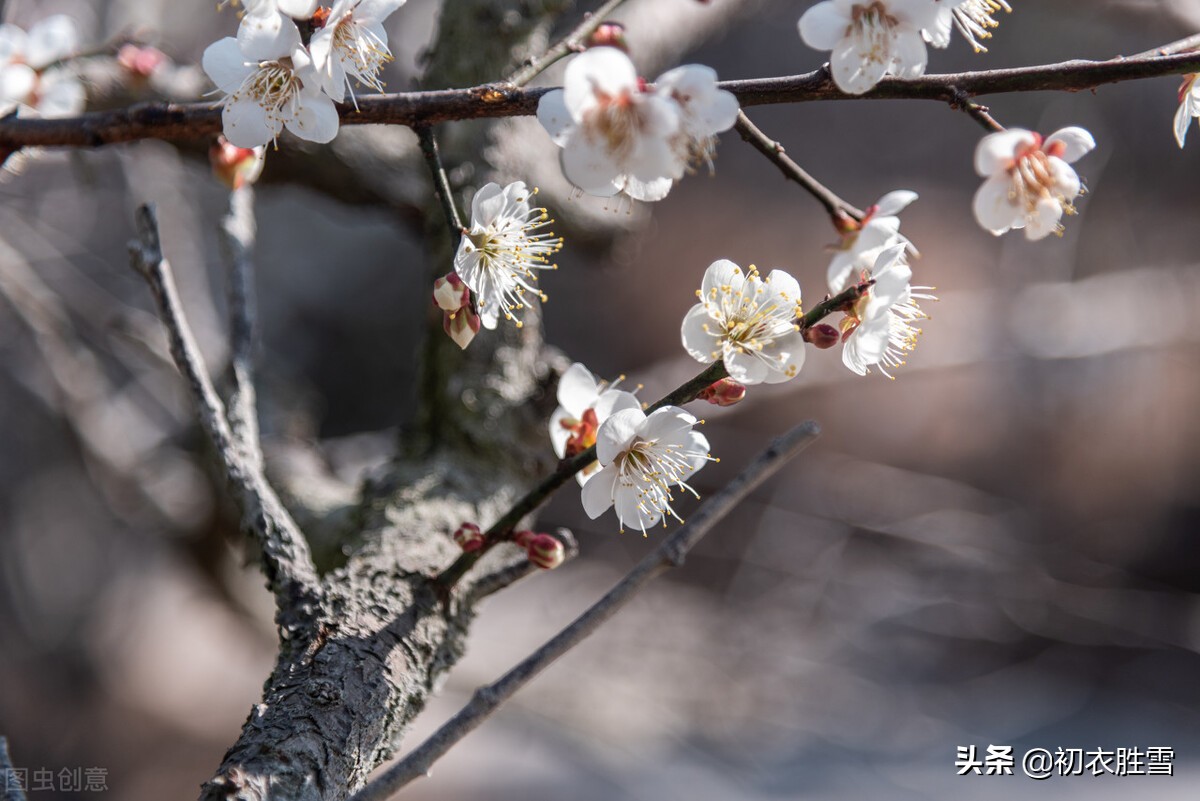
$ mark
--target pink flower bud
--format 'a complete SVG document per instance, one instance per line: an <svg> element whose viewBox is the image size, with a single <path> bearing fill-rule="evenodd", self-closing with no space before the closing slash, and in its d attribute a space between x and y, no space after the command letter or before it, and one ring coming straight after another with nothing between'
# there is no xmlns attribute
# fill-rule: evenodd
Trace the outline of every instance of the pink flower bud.
<svg viewBox="0 0 1200 801"><path fill-rule="evenodd" d="M527 539L526 548L530 562L542 569L552 569L562 564L565 559L565 549L559 540L548 534L536 534Z"/></svg>
<svg viewBox="0 0 1200 801"><path fill-rule="evenodd" d="M805 340L819 349L827 349L832 347L840 341L841 335L837 329L830 325L822 323L803 329L803 336Z"/></svg>
<svg viewBox="0 0 1200 801"><path fill-rule="evenodd" d="M209 156L214 176L231 190L237 190L243 186L253 184L261 174L265 160L265 147L257 147L252 149L237 147L220 136L210 149Z"/></svg>
<svg viewBox="0 0 1200 801"><path fill-rule="evenodd" d="M702 390L697 397L712 404L724 407L733 405L741 401L746 396L746 386L730 378L723 378Z"/></svg>
<svg viewBox="0 0 1200 801"><path fill-rule="evenodd" d="M116 57L118 64L130 73L133 78L140 80L144 80L148 78L159 68L169 61L168 57L161 51L154 47L131 44L121 45Z"/></svg>
<svg viewBox="0 0 1200 801"><path fill-rule="evenodd" d="M515 543L522 548L528 548L530 541L539 535L537 533L531 530L521 530L513 533L512 538L514 543Z"/></svg>
<svg viewBox="0 0 1200 801"><path fill-rule="evenodd" d="M434 283L433 300L435 305L447 312L455 312L469 305L469 290L455 271L443 277L436 279Z"/></svg>
<svg viewBox="0 0 1200 801"><path fill-rule="evenodd" d="M484 537L478 525L471 523L464 522L453 534L453 538L465 553L470 553L479 550L484 546Z"/></svg>
<svg viewBox="0 0 1200 801"><path fill-rule="evenodd" d="M591 34L586 43L586 47L599 47L604 46L616 48L628 54L628 47L625 38L625 26L618 22L608 21L600 24L598 28Z"/></svg>
<svg viewBox="0 0 1200 801"><path fill-rule="evenodd" d="M455 312L444 312L443 327L447 335L462 349L466 349L480 328L480 318L474 312L468 304Z"/></svg>

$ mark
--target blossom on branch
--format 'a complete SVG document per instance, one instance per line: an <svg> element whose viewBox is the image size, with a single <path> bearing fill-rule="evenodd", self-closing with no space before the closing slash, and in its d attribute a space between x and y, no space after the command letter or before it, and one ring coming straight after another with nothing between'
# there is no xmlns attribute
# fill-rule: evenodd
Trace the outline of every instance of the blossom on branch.
<svg viewBox="0 0 1200 801"><path fill-rule="evenodd" d="M1070 165L1095 147L1095 141L1089 132L1079 127L1069 127L1060 130L1043 140L1040 134L1021 129L1011 129L985 136L978 145L975 156L975 169L986 180L974 197L974 213L981 226L998 236L1012 229L1023 229L1028 240L1039 240L1052 233L1062 234L1063 228L1060 222L1063 215L1076 213L1072 202L1083 190L1079 177Z"/></svg>
<svg viewBox="0 0 1200 801"><path fill-rule="evenodd" d="M546 93L539 101L537 117L557 145L563 148L560 158L565 177L586 193L607 198L622 192L639 201L661 200L692 163L704 162L711 167L716 134L731 128L736 119L738 107L735 96L718 88L715 71L698 65L688 65L666 72L653 86L640 79L632 62L624 52L612 47L595 47L575 57L566 69L563 89Z"/></svg>
<svg viewBox="0 0 1200 801"><path fill-rule="evenodd" d="M707 268L698 295L699 301L685 316L681 330L682 345L692 357L705 364L722 360L731 377L741 384L779 383L796 377L805 357L804 339L795 320L801 313L801 292L797 281L784 271L774 270L764 279L752 265L748 276L733 262L719 259Z"/></svg>
<svg viewBox="0 0 1200 801"><path fill-rule="evenodd" d="M275 52L261 60L248 56L235 39L227 37L211 45L204 52L202 66L210 78L226 96L222 110L223 130L229 141L240 147L253 148L275 140L284 127L300 138L319 143L328 142L336 136L339 128L338 112L332 100L321 91L321 84L306 50L299 46ZM286 25L296 28L289 20Z"/></svg>
<svg viewBox="0 0 1200 801"><path fill-rule="evenodd" d="M712 459L707 438L692 429L698 420L681 408L667 405L647 416L640 408L616 411L600 426L597 436L597 457L603 468L583 486L581 497L585 511L593 520L613 506L623 530L626 525L639 529L644 533L666 515L681 520L673 508L673 488L678 487L699 496L686 482L689 477Z"/></svg>
<svg viewBox="0 0 1200 801"><path fill-rule="evenodd" d="M547 260L562 248L562 239L540 229L552 223L544 209L530 204L532 193L523 182L518 181L501 188L497 183L490 183L479 189L472 200L470 228L464 230L454 262L456 272L475 294L483 327L494 330L501 315L507 320L514 320L517 311L525 308L525 296L530 293L545 302L546 297L536 286L536 271L557 268Z"/></svg>
<svg viewBox="0 0 1200 801"><path fill-rule="evenodd" d="M549 432L555 454L560 459L575 457L595 444L599 426L615 412L627 409L640 409L640 404L633 393L615 388L597 380L582 363L573 363L560 377L557 392L558 406L550 419ZM582 485L599 467L594 462L576 474L577 482Z"/></svg>
<svg viewBox="0 0 1200 801"><path fill-rule="evenodd" d="M381 70L393 57L388 47L388 37L382 23L392 13L402 6L407 0L335 0L322 27L311 37L310 48L315 68L321 74L326 92L336 101L342 102L348 88L353 99L352 79L379 92L384 92L384 86L378 77Z"/></svg>
<svg viewBox="0 0 1200 801"><path fill-rule="evenodd" d="M1200 117L1200 86L1196 80L1200 75L1194 74L1185 75L1179 90L1179 107L1174 118L1174 132L1176 140L1180 148L1184 147L1187 132L1193 118Z"/></svg>
<svg viewBox="0 0 1200 801"><path fill-rule="evenodd" d="M846 287L849 281L874 266L879 255L884 249L897 244L903 244L915 251L908 239L899 233L900 221L898 214L918 198L917 193L907 190L897 190L888 193L867 209L861 222L846 217L839 226L842 237L828 268L827 277L830 290L836 294Z"/></svg>
<svg viewBox="0 0 1200 801"><path fill-rule="evenodd" d="M299 29L293 20L308 20L317 12L318 0L243 0L245 11L236 37L245 54L252 59L268 60L302 45Z"/></svg>
<svg viewBox="0 0 1200 801"><path fill-rule="evenodd" d="M906 245L896 244L882 251L873 267L859 277L863 291L841 322L843 349L843 362L850 370L865 376L874 366L890 379L888 369L903 365L905 356L914 349L921 329L914 327L913 322L928 316L919 308L918 300L937 300L934 296L919 291L929 287L911 287L912 272L905 258Z"/></svg>
<svg viewBox="0 0 1200 801"><path fill-rule="evenodd" d="M33 116L50 117L72 116L82 111L86 102L86 94L82 83L70 70L55 64L77 52L78 34L74 21L66 15L59 14L45 18L33 26L27 33L17 26L9 24L0 25L0 117L15 111Z"/></svg>
<svg viewBox="0 0 1200 801"><path fill-rule="evenodd" d="M811 48L830 51L830 67L833 79L838 88L849 94L862 94L870 90L888 73L903 78L915 78L924 74L928 56L923 31L945 27L948 34L948 22L942 14L962 0L823 0L807 10L799 20L800 37ZM939 38L935 46L946 47L948 36Z"/></svg>

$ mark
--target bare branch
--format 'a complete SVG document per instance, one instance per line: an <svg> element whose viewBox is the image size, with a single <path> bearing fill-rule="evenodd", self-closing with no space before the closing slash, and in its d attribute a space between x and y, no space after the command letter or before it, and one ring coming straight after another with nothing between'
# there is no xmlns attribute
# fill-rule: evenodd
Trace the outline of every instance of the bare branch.
<svg viewBox="0 0 1200 801"><path fill-rule="evenodd" d="M499 591L540 570L523 555L509 563L473 581L466 590L463 603L468 607L473 607L482 599ZM564 546L564 561L568 561L576 557L579 551L578 543L572 532L565 528L558 528L552 535Z"/></svg>
<svg viewBox="0 0 1200 801"><path fill-rule="evenodd" d="M1116 82L1200 72L1200 54L1189 52L1164 56L1124 57L1103 61L1075 60L1031 67L934 75L913 79L886 78L865 95L849 95L837 89L825 67L803 75L721 82L720 87L735 94L743 106L831 100L920 99L951 103L961 95L972 97L992 94L1039 91L1081 91ZM181 104L142 104L116 110L55 119L9 118L0 121L0 154L32 146L92 147L144 139L193 140L218 133L222 127L220 105L209 103ZM515 89L505 84L488 84L465 89L391 94L358 98L358 107L339 105L342 125L386 124L414 126L456 120L534 115L539 99L549 88Z"/></svg>
<svg viewBox="0 0 1200 801"><path fill-rule="evenodd" d="M954 97L950 102L951 108L961 110L990 132L997 132L1005 130L1004 126L991 116L990 109L986 106L973 102L968 95L959 90L954 89Z"/></svg>
<svg viewBox="0 0 1200 801"><path fill-rule="evenodd" d="M139 238L129 243L132 267L147 281L153 293L168 337L171 354L197 407L200 423L242 508L244 527L255 536L261 549L264 572L277 601L277 623L288 629L304 625L321 595L309 548L301 532L264 477L260 467L247 459L237 445L224 408L202 359L181 305L170 266L162 253L157 222L152 207L143 204L137 211L136 223Z"/></svg>
<svg viewBox="0 0 1200 801"><path fill-rule="evenodd" d="M426 125L418 125L413 127L418 136L421 150L431 174L435 190L446 218L450 233L451 250L457 248L464 226L457 207L440 154L437 141L430 126Z"/></svg>
<svg viewBox="0 0 1200 801"><path fill-rule="evenodd" d="M11 761L7 740L4 736L0 736L0 775L3 779L3 794L0 798L4 801L26 801L26 796L22 785ZM0 16L2 16L2 5L0 5Z"/></svg>
<svg viewBox="0 0 1200 801"><path fill-rule="evenodd" d="M232 388L229 400L228 417L232 433L243 454L256 469L260 469L263 459L259 432L253 367L257 310L254 282L253 252L256 238L256 225L254 213L254 192L252 186L247 185L230 192L228 211L221 223L221 241L227 262Z"/></svg>
<svg viewBox="0 0 1200 801"><path fill-rule="evenodd" d="M735 128L744 140L753 146L776 165L786 178L799 184L822 204L836 225L840 218L848 216L861 221L865 213L851 205L818 181L787 155L782 144L765 135L748 117L744 112L739 111Z"/></svg>
<svg viewBox="0 0 1200 801"><path fill-rule="evenodd" d="M413 780L426 774L434 762L485 720L501 705L555 660L588 637L625 605L649 582L670 568L682 565L687 554L719 521L751 492L815 439L819 432L818 426L810 420L775 440L727 486L700 507L690 521L653 551L604 596L535 652L493 683L477 690L469 703L417 748L352 797L349 801L383 801Z"/></svg>
<svg viewBox="0 0 1200 801"><path fill-rule="evenodd" d="M515 87L523 87L555 63L569 55L580 50L586 41L615 9L626 0L609 0L599 8L586 16L582 23L561 40L539 57L529 59L527 64L512 74L505 82Z"/></svg>

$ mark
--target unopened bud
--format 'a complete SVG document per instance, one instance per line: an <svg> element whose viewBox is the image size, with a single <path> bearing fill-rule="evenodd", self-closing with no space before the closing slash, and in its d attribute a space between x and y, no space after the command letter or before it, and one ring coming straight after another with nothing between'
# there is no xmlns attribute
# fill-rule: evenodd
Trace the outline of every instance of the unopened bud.
<svg viewBox="0 0 1200 801"><path fill-rule="evenodd" d="M836 345L840 341L841 336L838 330L829 324L821 323L803 329L803 339L819 349L827 349Z"/></svg>
<svg viewBox="0 0 1200 801"><path fill-rule="evenodd" d="M586 47L598 47L603 46L616 48L628 54L628 47L625 38L625 26L618 22L608 21L600 24L598 28L591 34L586 43Z"/></svg>
<svg viewBox="0 0 1200 801"><path fill-rule="evenodd" d="M522 530L514 532L512 536L513 542L522 548L528 548L530 543L535 537L539 536L537 533L531 530Z"/></svg>
<svg viewBox="0 0 1200 801"><path fill-rule="evenodd" d="M839 209L831 215L831 222L838 233L844 237L854 234L860 231L862 227L862 223L845 212Z"/></svg>
<svg viewBox="0 0 1200 801"><path fill-rule="evenodd" d="M719 380L702 390L698 395L699 399L718 406L731 406L741 401L746 396L746 386L729 377Z"/></svg>
<svg viewBox="0 0 1200 801"><path fill-rule="evenodd" d="M433 300L435 304L444 311L455 312L469 305L469 289L454 271L443 277L436 279L434 283Z"/></svg>
<svg viewBox="0 0 1200 801"><path fill-rule="evenodd" d="M464 552L469 553L479 550L484 546L484 537L478 525L471 523L464 522L453 534L453 538Z"/></svg>
<svg viewBox="0 0 1200 801"><path fill-rule="evenodd" d="M129 72L132 77L139 80L144 80L150 77L156 70L169 61L168 57L161 51L154 47L146 45L126 44L121 46L117 54L116 59L119 65Z"/></svg>
<svg viewBox="0 0 1200 801"><path fill-rule="evenodd" d="M530 562L542 569L553 569L562 564L565 559L565 550L561 542L549 534L537 534L527 540L526 549Z"/></svg>
<svg viewBox="0 0 1200 801"><path fill-rule="evenodd" d="M469 305L467 305L455 312L444 312L443 323L444 331L460 348L466 350L480 328L480 318L473 311Z"/></svg>
<svg viewBox="0 0 1200 801"><path fill-rule="evenodd" d="M214 176L230 189L235 190L254 183L261 174L265 160L265 147L260 146L252 149L237 147L220 135L210 149L209 156Z"/></svg>

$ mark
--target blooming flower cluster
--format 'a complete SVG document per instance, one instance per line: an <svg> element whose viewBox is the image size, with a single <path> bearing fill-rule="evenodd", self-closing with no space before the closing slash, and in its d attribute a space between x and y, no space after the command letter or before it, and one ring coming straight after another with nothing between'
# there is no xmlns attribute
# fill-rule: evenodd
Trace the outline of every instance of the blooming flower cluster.
<svg viewBox="0 0 1200 801"><path fill-rule="evenodd" d="M739 107L734 95L717 87L716 73L708 67L688 64L665 73L651 86L638 76L630 57L614 47L594 47L575 57L566 68L563 88L546 93L539 102L537 117L561 151L561 165L566 178L585 193L608 198L623 192L635 200L652 201L662 199L689 167L702 162L711 167L716 135L734 126Z"/></svg>
<svg viewBox="0 0 1200 801"><path fill-rule="evenodd" d="M1076 213L1072 202L1084 190L1079 177L1070 165L1096 147L1092 135L1083 128L1070 127L1059 130L1044 140L1040 134L1016 128L987 135L978 145L975 156L975 169L986 180L974 197L974 213L981 226L999 236L1012 229L1024 229L1027 239L1039 240L1052 233L1062 233L1061 217Z"/></svg>
<svg viewBox="0 0 1200 801"><path fill-rule="evenodd" d="M77 76L61 62L76 52L78 45L78 35L74 20L61 14L44 18L27 32L11 24L0 25L0 117L16 111L21 116L61 117L75 115L84 109L87 94Z"/></svg>
<svg viewBox="0 0 1200 801"><path fill-rule="evenodd" d="M472 200L470 228L464 230L454 262L456 273L475 295L478 311L484 328L495 329L501 316L522 325L517 315L525 306L527 297L532 295L545 302L546 296L536 287L537 271L557 268L547 260L561 249L562 239L541 230L552 222L543 208L531 206L530 200L536 190L530 191L523 182L518 181L504 187L492 182L479 189Z"/></svg>
<svg viewBox="0 0 1200 801"><path fill-rule="evenodd" d="M924 74L928 58L926 45L944 49L950 44L952 29L957 28L977 52L984 50L978 39L990 37L990 29L998 25L992 15L1001 8L1012 10L1003 0L822 0L808 9L799 20L800 37L813 49L830 51L830 66L835 85L848 94L863 94L871 89L887 74L903 78L915 78Z"/></svg>
<svg viewBox="0 0 1200 801"><path fill-rule="evenodd" d="M392 59L382 22L406 0L336 0L331 8L318 7L316 0L244 0L245 11L236 38L228 37L208 46L202 58L203 69L225 97L222 114L224 135L236 146L251 148L274 141L284 128L307 141L328 142L339 132L339 117L334 103L342 101L349 90L353 99L353 81L380 91L379 72ZM306 42L297 21L313 32Z"/></svg>
<svg viewBox="0 0 1200 801"><path fill-rule="evenodd" d="M550 418L549 431L555 454L561 459L572 458L596 444L597 433L600 425L616 412L628 409L641 409L635 394L600 383L582 363L574 363L560 377L557 393L558 407ZM576 479L582 485L599 468L593 463L576 474Z"/></svg>

